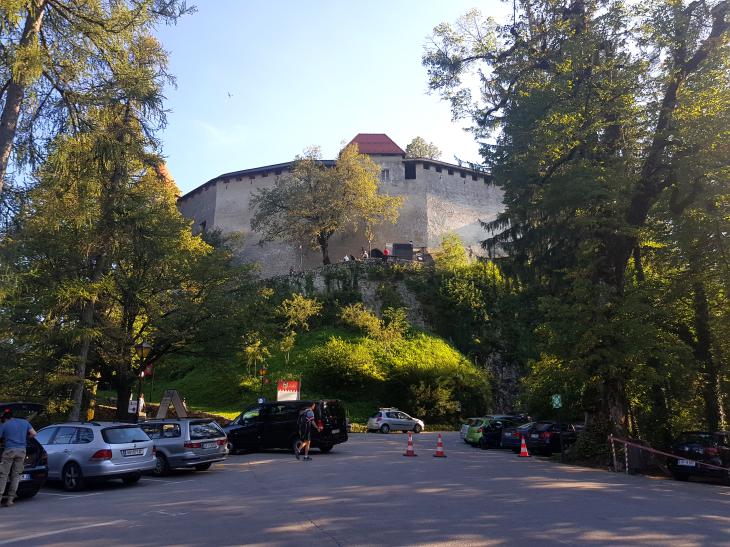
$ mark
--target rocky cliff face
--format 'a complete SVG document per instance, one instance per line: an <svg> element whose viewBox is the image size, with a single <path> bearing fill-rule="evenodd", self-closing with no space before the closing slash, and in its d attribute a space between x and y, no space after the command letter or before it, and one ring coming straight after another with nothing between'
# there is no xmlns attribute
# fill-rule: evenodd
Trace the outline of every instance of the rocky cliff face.
<svg viewBox="0 0 730 547"><path fill-rule="evenodd" d="M416 328L439 334L430 322L425 312L418 295L408 286L408 276L416 275L422 265L409 263L397 266L397 274L393 275L394 270L385 270L382 261L373 260L366 262L357 261L337 263L311 270L273 278L272 282L286 286L288 290L309 296L346 294L362 302L369 309L380 316L386 307L401 307L406 310L409 322ZM501 354L495 352L488 357L484 365L489 374L493 390L493 412L505 412L514 410L519 392L520 370L512 363L505 360Z"/></svg>

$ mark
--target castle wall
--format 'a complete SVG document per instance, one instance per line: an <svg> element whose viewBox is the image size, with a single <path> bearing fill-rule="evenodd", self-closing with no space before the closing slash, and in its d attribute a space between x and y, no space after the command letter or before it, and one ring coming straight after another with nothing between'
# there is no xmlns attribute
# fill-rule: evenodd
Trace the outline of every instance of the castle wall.
<svg viewBox="0 0 730 547"><path fill-rule="evenodd" d="M482 227L480 221L492 221L503 209L503 192L498 188L486 182L484 176L455 168L451 169L431 164L427 170L423 164L419 164L416 171L419 182L426 186L427 236L427 245L431 250L440 246L443 235L450 232L458 234L465 246L471 249L477 256L484 253L479 243L489 235Z"/></svg>
<svg viewBox="0 0 730 547"><path fill-rule="evenodd" d="M482 254L479 244L488 234L480 227L479 220L492 220L503 208L501 191L485 182L483 175L475 175L470 171L433 163L416 162L416 179L405 179L405 164L401 156L371 155L372 159L388 172L388 180L381 181L380 190L390 195L404 197L396 224L384 223L376 228L372 248L382 250L386 243L405 243L411 241L417 247L438 248L443 234L455 231L475 254ZM273 186L278 177L287 173L285 169L228 177L221 179L180 201L179 206L184 216L195 219L195 227L199 230L203 221L208 229L216 228L228 233L237 231L244 236L240 254L241 260L260 262L260 274L264 277L314 268L322 264L320 251L279 242L260 243L260 235L253 232L250 225L251 214L250 207L251 197L256 190ZM369 244L364 232L333 235L330 241L329 255L333 262L341 261L345 253L359 257L362 249L368 249Z"/></svg>
<svg viewBox="0 0 730 547"><path fill-rule="evenodd" d="M185 200L179 200L177 204L182 215L187 218L194 220L193 230L195 234L207 229L212 229L215 225L216 201L217 185L210 185L199 189L199 190L193 194L188 196Z"/></svg>

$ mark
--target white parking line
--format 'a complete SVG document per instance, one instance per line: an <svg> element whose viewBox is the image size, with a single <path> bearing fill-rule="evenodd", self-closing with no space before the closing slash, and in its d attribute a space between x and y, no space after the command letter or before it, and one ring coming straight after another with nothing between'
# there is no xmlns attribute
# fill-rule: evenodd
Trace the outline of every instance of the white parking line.
<svg viewBox="0 0 730 547"><path fill-rule="evenodd" d="M100 492L81 494L72 494L74 493L61 494L46 492L39 492L39 495L45 495L56 496L61 497L65 499L70 499L100 495L104 492Z"/></svg>
<svg viewBox="0 0 730 547"><path fill-rule="evenodd" d="M193 479L178 481L168 481L164 480L156 479L143 478L142 481L159 482L172 485L173 484L179 484L191 482L194 482Z"/></svg>
<svg viewBox="0 0 730 547"><path fill-rule="evenodd" d="M6 545L16 543L20 543L35 539L69 532L73 532L81 530L126 523L126 520L113 520L115 521L110 521L93 524L72 527L68 528L45 532L27 535L22 537L14 538L7 540L0 541L0 545Z"/></svg>

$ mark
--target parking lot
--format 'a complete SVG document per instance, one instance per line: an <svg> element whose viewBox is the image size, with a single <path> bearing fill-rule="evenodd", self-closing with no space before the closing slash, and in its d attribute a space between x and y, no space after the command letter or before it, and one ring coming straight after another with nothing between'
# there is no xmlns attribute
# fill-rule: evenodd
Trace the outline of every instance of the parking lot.
<svg viewBox="0 0 730 547"><path fill-rule="evenodd" d="M313 453L312 462L297 461L290 453L271 451L266 453L235 455L207 472L178 472L164 478L145 477L135 486L123 486L119 481L93 486L79 493L67 493L56 487L45 487L36 498L0 510L0 545L372 545L521 545L536 544L687 545L730 544L730 488L714 484L688 483L623 475L562 465L540 458L519 458L509 451L473 449L462 442L457 433L444 434L447 459L432 458L437 436L428 432L414 437L417 458L405 458L406 435L355 434L328 454Z"/></svg>

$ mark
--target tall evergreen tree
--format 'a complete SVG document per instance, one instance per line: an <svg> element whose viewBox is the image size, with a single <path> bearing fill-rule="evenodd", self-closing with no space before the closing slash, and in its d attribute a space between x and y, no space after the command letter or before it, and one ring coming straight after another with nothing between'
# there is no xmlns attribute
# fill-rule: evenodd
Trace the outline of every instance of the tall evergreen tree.
<svg viewBox="0 0 730 547"><path fill-rule="evenodd" d="M719 133L698 139L682 130L692 120L701 120L708 99L690 89L712 89L706 74L728 56L730 2L657 2L633 7L621 2L550 2L527 0L516 2L513 22L501 27L472 10L454 26L439 24L423 60L429 71L431 88L450 100L456 116L471 116L476 137L483 139L482 153L496 183L504 189L506 212L487 227L496 232L485 244L490 250L501 246L509 255L507 271L543 292L543 345L547 359L556 362L564 375L578 375L582 382L582 406L623 432L629 427L631 381L665 347L656 311L646 297L641 249L643 231L664 196L672 192L684 175L680 167L692 159L700 143L717 140ZM465 83L470 70L480 71L482 85L476 97ZM700 177L727 166L727 157L717 156Z"/></svg>
<svg viewBox="0 0 730 547"><path fill-rule="evenodd" d="M0 69L0 192L5 182L13 152L16 165L36 164L41 160L46 146L57 134L84 128L89 121L86 114L90 108L116 102L131 101L141 106L143 114L140 118L150 128L165 121L162 103L162 85L172 79L167 70L166 54L152 35L156 25L173 23L183 14L191 11L183 0L100 0L92 2L80 2L69 0L1 0L0 5L0 20L2 24Z"/></svg>

